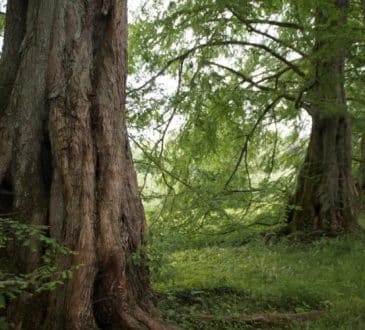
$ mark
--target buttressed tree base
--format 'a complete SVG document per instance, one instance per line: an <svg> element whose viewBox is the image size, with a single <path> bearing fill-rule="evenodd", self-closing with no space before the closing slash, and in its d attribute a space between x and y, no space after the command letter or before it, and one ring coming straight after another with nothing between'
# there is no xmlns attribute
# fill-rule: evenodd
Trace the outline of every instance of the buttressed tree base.
<svg viewBox="0 0 365 330"><path fill-rule="evenodd" d="M314 79L309 94L311 105L309 110L312 120L312 128L306 157L298 179L297 188L292 203L296 207L290 213L288 219L290 231L302 230L307 231L317 230L329 234L337 235L338 233L352 231L358 228L356 220L357 213L356 200L358 196L352 177L352 154L351 125L347 108L345 90L345 63L346 49L348 42L346 33L349 1L345 0L335 0L333 8L328 4L316 7L316 14L315 18L316 30L314 50Z"/></svg>
<svg viewBox="0 0 365 330"><path fill-rule="evenodd" d="M0 70L0 180L11 184L11 191L14 197L11 208L25 223L48 225L50 237L78 253L72 256L59 256L57 266L63 269L78 266L71 279L51 293L42 297L22 296L9 307L8 314L16 329L158 329L165 328L154 320L155 311L151 298L148 269L143 262L133 263L129 257L136 252L143 257L145 226L144 213L138 191L125 122L125 97L127 37L127 0L102 0L11 0L7 9L4 46ZM13 248L10 253L17 256L16 266L19 272L32 271L40 262L40 253L26 253Z"/></svg>

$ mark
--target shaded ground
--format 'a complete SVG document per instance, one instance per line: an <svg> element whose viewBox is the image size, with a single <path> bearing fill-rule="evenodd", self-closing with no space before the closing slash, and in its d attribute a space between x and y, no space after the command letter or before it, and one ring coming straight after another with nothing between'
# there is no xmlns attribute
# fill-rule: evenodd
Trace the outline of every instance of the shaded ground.
<svg viewBox="0 0 365 330"><path fill-rule="evenodd" d="M277 300L276 297L262 297L262 299L252 296L250 292L242 291L227 287L216 287L218 288L206 289L198 288L190 290L185 290L167 293L161 296L159 306L168 322L177 324L181 327L187 329L250 329L260 327L269 328L273 326L285 326L293 323L302 324L322 316L325 306L314 298L310 301L286 300Z"/></svg>
<svg viewBox="0 0 365 330"><path fill-rule="evenodd" d="M169 253L166 257L168 261L154 276L154 285L159 294L159 307L166 321L179 325L183 329L239 329L268 328L279 329L283 328L298 329L365 329L365 236L361 234L329 239L321 239L310 244L290 244L286 241L266 246L261 239L254 240L242 246L207 247L203 248L182 250ZM268 326L265 322L252 323L246 322L247 318L264 317L269 318L273 315L289 315L293 322L276 323ZM308 319L297 321L295 315L310 314Z"/></svg>

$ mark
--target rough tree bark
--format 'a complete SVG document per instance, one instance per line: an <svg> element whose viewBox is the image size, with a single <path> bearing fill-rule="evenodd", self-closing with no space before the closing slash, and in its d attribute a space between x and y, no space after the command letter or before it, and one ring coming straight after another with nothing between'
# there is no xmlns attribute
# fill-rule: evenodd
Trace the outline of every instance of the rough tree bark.
<svg viewBox="0 0 365 330"><path fill-rule="evenodd" d="M344 70L345 62L347 13L349 4L349 0L327 0L317 8L316 19L316 36L313 59L315 70L315 78L312 90L309 96L311 103L312 130L305 160L298 179L297 188L291 203L296 208L289 210L288 221L290 231L316 231L331 234L337 234L344 231L350 231L356 228L356 202L357 194L351 173L352 156L351 129L347 110L344 83Z"/></svg>
<svg viewBox="0 0 365 330"><path fill-rule="evenodd" d="M58 267L81 266L66 284L47 296L37 297L22 296L9 310L9 317L17 329L163 329L162 325L154 320L155 312L152 300L147 266L129 261L133 253L144 250L145 221L130 150L125 120L125 98L127 30L127 0L11 0L7 9L4 48L0 71L0 180L14 196L11 207L26 223L50 225L50 236L78 253L72 256L58 258ZM20 256L17 265L19 270L32 270L39 261L39 255L12 251Z"/></svg>

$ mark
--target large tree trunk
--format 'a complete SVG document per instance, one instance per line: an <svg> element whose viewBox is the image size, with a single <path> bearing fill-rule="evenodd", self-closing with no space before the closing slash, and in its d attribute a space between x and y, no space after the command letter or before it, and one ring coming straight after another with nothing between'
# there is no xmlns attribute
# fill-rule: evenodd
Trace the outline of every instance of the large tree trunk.
<svg viewBox="0 0 365 330"><path fill-rule="evenodd" d="M346 40L346 22L347 10L349 5L348 0L325 1L321 7L317 8L316 21L316 39L314 53L315 81L310 96L311 105L312 129L308 148L304 164L299 175L296 192L291 203L294 208L290 210L288 218L290 231L317 231L332 234L356 229L356 203L357 193L351 176L352 153L350 120L347 111L344 87L344 75Z"/></svg>
<svg viewBox="0 0 365 330"><path fill-rule="evenodd" d="M16 329L160 329L161 325L150 316L154 313L147 267L141 263L132 263L129 257L136 252L144 255L145 220L129 146L125 121L125 97L127 30L127 0L11 0L7 11L5 39L0 78L1 114L0 137L0 180L10 188L14 196L12 207L26 223L50 225L50 236L78 253L73 256L57 258L58 266L64 268L81 265L68 282L49 295L35 298L22 296L8 311ZM18 271L32 270L39 262L39 254L10 251L19 255Z"/></svg>

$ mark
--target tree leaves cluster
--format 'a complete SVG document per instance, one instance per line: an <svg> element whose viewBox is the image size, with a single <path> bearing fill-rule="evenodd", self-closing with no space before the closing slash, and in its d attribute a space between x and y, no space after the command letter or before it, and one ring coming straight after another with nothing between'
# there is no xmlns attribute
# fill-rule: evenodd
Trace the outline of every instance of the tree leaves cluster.
<svg viewBox="0 0 365 330"><path fill-rule="evenodd" d="M195 225L211 222L233 221L243 217L254 202L262 203L262 195L276 194L278 188L285 191L286 187L277 187L271 173L279 171L275 167L282 144L291 144L290 137L286 143L279 132L281 124L294 117L288 107L293 108L280 95L294 75L279 59L265 50L273 48L266 38L261 48L249 46L244 43L261 44L261 35L251 36L250 30L260 13L250 4L241 8L238 4L215 1L200 2L186 1L170 4L166 11L154 17L144 17L133 25L131 37L130 64L142 63L146 76L152 76L153 80L141 89L130 91L130 109L135 115L131 117L131 122L143 128L137 118L164 113L156 124L161 126L157 143L139 142L138 146L143 148L143 155L153 156L155 160L153 178L156 182L157 191L164 191L166 196L158 196L163 206L153 218L171 218L179 224L188 222ZM158 82L158 74L174 81L177 87L167 95ZM168 129L169 116L181 116L181 122L172 129ZM245 9L250 9L248 25L241 22L241 14L249 15ZM151 170L151 161L144 159L150 166L139 168L141 172ZM150 102L154 98L154 106L151 110L144 102ZM166 128L170 135L160 138ZM296 139L298 132L290 132L289 135ZM154 121L148 120L146 125L149 129ZM253 176L262 178L253 182ZM162 152L162 143L167 144ZM267 68L263 69L263 63L267 63Z"/></svg>
<svg viewBox="0 0 365 330"><path fill-rule="evenodd" d="M146 1L131 26L130 41L130 72L132 76L129 88L129 102L130 122L134 127L132 133L137 151L137 165L141 176L143 197L154 207L148 208L152 222L174 223L174 227L191 231L190 225L197 227L210 224L216 230L230 223L249 224L265 215L270 224L284 218L284 208L293 190L296 176L302 162L310 128L311 105L313 101L312 91L316 74L316 59L330 56L334 42L345 42L349 50L346 72L346 85L351 115L357 123L361 121L362 78L363 26L359 2L352 0L349 12L349 23L342 36L330 34L330 25L336 21L338 13L332 0L316 1L208 1ZM313 51L318 30L328 46L324 47L318 52ZM316 25L314 19L319 7L328 18L323 26ZM330 80L327 88L332 88Z"/></svg>

